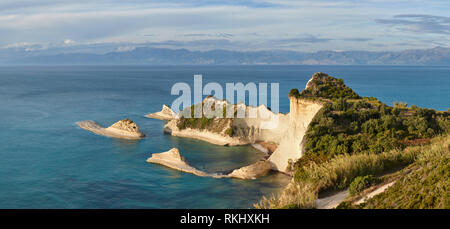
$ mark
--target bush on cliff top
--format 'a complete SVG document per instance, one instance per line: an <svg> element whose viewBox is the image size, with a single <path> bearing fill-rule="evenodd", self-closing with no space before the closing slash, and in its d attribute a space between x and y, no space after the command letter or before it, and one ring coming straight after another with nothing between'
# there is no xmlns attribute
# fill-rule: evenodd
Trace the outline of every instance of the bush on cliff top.
<svg viewBox="0 0 450 229"><path fill-rule="evenodd" d="M314 73L313 77L309 82L306 89L300 92L296 89L292 89L289 95L296 97L310 97L330 99L345 98L356 99L361 97L354 92L351 88L347 87L342 79L335 78L328 75L324 73Z"/></svg>

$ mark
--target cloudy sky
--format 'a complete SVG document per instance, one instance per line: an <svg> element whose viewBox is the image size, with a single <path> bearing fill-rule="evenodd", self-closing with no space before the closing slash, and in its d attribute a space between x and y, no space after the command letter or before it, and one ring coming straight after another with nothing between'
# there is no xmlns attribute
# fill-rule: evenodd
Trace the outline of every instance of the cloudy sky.
<svg viewBox="0 0 450 229"><path fill-rule="evenodd" d="M275 0L209 0L176 0L172 1L126 0L0 0L0 49L23 49L27 51L76 47L85 51L97 50L101 47L113 47L118 51L126 51L138 46L145 46L185 48L200 50L216 49L247 50L279 49L301 51L336 50L366 50L377 51L428 48L439 46L450 46L450 2L446 0Z"/></svg>

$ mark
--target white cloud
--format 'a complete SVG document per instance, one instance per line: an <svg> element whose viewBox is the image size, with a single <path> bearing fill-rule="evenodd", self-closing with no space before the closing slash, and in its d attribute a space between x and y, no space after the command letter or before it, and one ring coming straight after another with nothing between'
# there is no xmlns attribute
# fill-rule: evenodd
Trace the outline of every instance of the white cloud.
<svg viewBox="0 0 450 229"><path fill-rule="evenodd" d="M121 46L117 48L116 51L119 52L123 52L132 51L136 49L136 47L134 46Z"/></svg>
<svg viewBox="0 0 450 229"><path fill-rule="evenodd" d="M74 41L69 39L65 39L67 40L64 40L64 44L66 45L73 44L76 42Z"/></svg>
<svg viewBox="0 0 450 229"><path fill-rule="evenodd" d="M388 18L399 13L399 8L404 13L414 14L414 10L434 15L447 11L438 1L419 8L420 1L408 2L404 0L398 0L391 3L383 0L355 1L356 0L322 1L302 0L298 1L286 0L265 0L269 5L261 7L253 1L233 1L234 5L215 1L213 5L202 1L153 2L133 1L114 1L100 0L76 2L65 2L53 0L43 0L44 5L40 6L33 1L19 0L19 4L10 0L4 0L0 5L0 45L21 42L29 42L33 38L32 42L68 45L93 43L112 42L139 43L177 41L186 44L193 45L207 39L227 39L228 43L222 42L227 49L235 45L235 49L242 48L241 44L251 44L252 49L264 48L275 49L279 48L306 51L344 49L342 50L361 49L374 49L373 44L385 44L390 50L397 39L405 36L405 31L389 30L385 26L375 22L375 18ZM294 39L303 38L311 34L329 42L305 45L300 42L293 44ZM209 48L223 48L218 41L216 46L204 44ZM422 47L429 47L430 43L422 42ZM436 42L449 42L436 38ZM279 43L283 40L290 43ZM390 7L394 5L404 7ZM258 5L252 8L252 4Z"/></svg>

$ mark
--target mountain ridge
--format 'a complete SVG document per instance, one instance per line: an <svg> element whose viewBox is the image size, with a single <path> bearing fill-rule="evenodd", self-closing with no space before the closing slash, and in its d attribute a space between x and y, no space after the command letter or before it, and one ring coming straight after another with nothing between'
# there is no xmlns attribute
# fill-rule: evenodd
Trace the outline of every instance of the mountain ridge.
<svg viewBox="0 0 450 229"><path fill-rule="evenodd" d="M84 53L64 53L52 55L42 55L3 61L6 64L83 64L90 65L94 64L117 65L387 65L450 66L450 48L442 47L437 47L429 49L413 49L401 51L382 51L378 52L370 51L319 51L310 53L304 52L277 50L245 51L241 51L223 50L219 49L204 51L194 51L186 49L152 48L154 47L138 47L132 50L119 52L119 51L108 52L104 54Z"/></svg>

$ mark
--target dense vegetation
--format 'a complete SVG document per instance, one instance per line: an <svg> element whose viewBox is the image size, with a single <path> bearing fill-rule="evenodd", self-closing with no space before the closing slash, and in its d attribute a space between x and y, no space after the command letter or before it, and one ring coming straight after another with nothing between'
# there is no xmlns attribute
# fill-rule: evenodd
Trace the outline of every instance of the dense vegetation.
<svg viewBox="0 0 450 229"><path fill-rule="evenodd" d="M326 99L333 98L331 101L327 102L314 118L308 128L306 135L306 143L304 146L304 157L296 163L298 168L308 163L308 161L322 162L340 154L354 154L366 152L371 153L379 153L388 151L397 148L402 149L408 145L427 143L428 139L440 134L448 133L450 129L450 123L449 112L438 112L432 109L420 108L416 106L407 107L405 103L395 103L393 107L387 106L373 97L369 98L367 97L361 98L352 91L346 94L346 97L336 98L332 96L337 93L333 90L331 95L321 93ZM346 88L339 83L341 88ZM327 80L331 77L327 75Z"/></svg>
<svg viewBox="0 0 450 229"><path fill-rule="evenodd" d="M186 115L181 115L180 119L177 122L177 126L180 130L184 129L189 128L193 129L206 130L218 133L222 132L225 128L225 134L233 137L233 130L232 126L233 118L221 118L213 117L215 116L224 117L225 117L226 113L226 107L224 106L222 110L222 116L214 114L214 116L212 117L208 118L207 116L203 115L199 118L195 118L194 115L195 110L194 107L196 105L192 105L192 106L182 111L183 112L190 112L190 116ZM214 105L211 110L215 113ZM204 105L202 102L202 106Z"/></svg>
<svg viewBox="0 0 450 229"><path fill-rule="evenodd" d="M351 195L355 195L367 188L379 182L379 178L378 178L373 175L367 175L365 176L361 176L357 177L350 183L349 188L349 192Z"/></svg>

